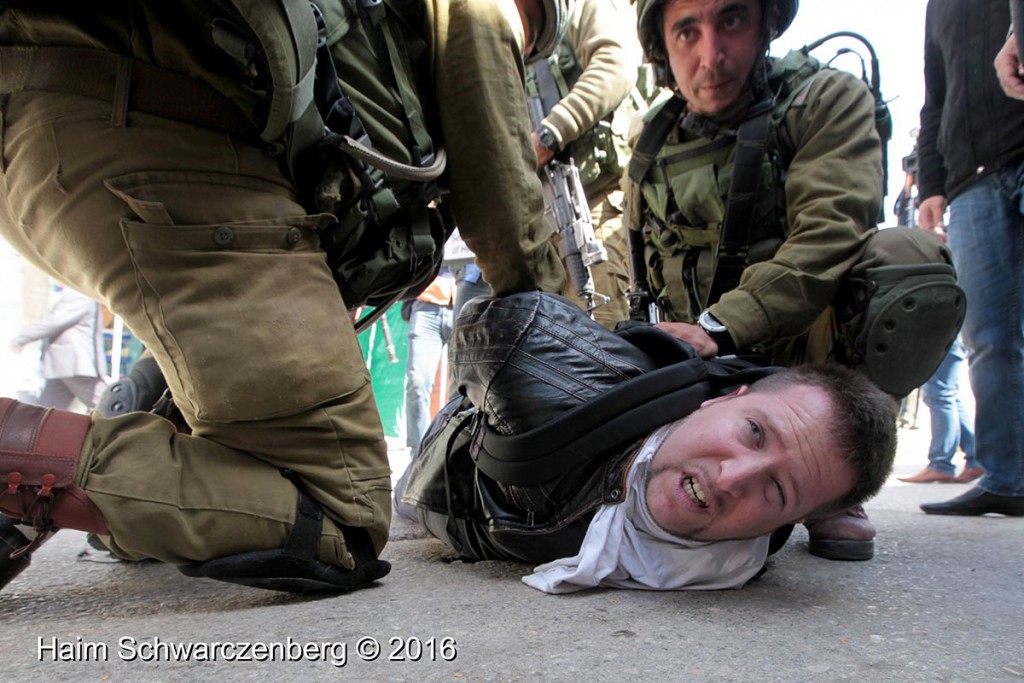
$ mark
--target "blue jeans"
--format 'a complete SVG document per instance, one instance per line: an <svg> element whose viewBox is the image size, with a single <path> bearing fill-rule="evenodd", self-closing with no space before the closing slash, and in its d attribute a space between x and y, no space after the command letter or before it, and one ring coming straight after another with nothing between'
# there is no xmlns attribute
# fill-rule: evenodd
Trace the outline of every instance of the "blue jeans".
<svg viewBox="0 0 1024 683"><path fill-rule="evenodd" d="M960 397L959 373L966 356L966 350L959 339L954 342L946 357L930 379L921 388L922 400L930 410L931 438L928 456L930 469L945 474L952 474L956 471L952 461L958 447L962 448L966 456L966 467L971 468L981 467L975 453L974 416L969 404Z"/></svg>
<svg viewBox="0 0 1024 683"><path fill-rule="evenodd" d="M418 446L430 423L430 400L439 361L452 331L452 308L418 300L413 302L409 321L408 336L409 345L405 387L406 431L407 444L411 449Z"/></svg>
<svg viewBox="0 0 1024 683"><path fill-rule="evenodd" d="M970 374L976 401L975 435L978 459L987 472L978 484L982 490L999 495L1024 496L1024 300L1024 164L983 177L951 202L948 235L961 286L966 292L968 305L962 336L969 353Z"/></svg>

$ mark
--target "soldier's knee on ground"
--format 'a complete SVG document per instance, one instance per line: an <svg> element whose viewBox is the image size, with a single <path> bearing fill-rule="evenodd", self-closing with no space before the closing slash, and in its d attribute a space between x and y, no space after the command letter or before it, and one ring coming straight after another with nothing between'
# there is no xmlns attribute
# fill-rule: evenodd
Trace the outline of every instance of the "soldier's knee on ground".
<svg viewBox="0 0 1024 683"><path fill-rule="evenodd" d="M201 563L179 566L179 570L186 576L208 578L263 589L300 593L321 593L344 592L364 587L388 574L391 564L378 558L367 529L336 524L343 537L347 557L341 558L342 566L335 566L321 556L324 513L319 504L305 492L294 474L282 473L296 484L298 492L295 522L283 548L249 552L218 558Z"/></svg>

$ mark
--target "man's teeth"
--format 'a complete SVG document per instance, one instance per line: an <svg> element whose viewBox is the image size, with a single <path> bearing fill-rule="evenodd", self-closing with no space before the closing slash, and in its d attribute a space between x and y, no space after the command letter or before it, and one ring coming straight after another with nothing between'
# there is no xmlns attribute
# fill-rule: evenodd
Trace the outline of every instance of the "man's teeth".
<svg viewBox="0 0 1024 683"><path fill-rule="evenodd" d="M688 477L685 481L685 489L692 499L701 507L707 507L707 503L701 485L693 477Z"/></svg>

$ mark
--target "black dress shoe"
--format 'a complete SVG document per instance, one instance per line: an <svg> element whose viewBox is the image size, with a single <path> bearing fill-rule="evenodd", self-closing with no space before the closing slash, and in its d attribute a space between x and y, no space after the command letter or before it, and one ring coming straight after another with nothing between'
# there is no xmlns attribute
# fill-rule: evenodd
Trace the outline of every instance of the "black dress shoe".
<svg viewBox="0 0 1024 683"><path fill-rule="evenodd" d="M1024 516L1024 496L1005 496L986 492L979 487L975 487L966 493L949 501L940 503L927 503L920 506L923 511L928 514L973 516L982 515L988 513L996 513L1011 516Z"/></svg>

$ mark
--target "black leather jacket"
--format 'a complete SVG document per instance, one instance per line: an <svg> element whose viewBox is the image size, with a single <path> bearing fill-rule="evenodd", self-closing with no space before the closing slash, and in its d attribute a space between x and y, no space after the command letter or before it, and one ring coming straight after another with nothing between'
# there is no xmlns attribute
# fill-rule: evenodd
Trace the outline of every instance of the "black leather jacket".
<svg viewBox="0 0 1024 683"><path fill-rule="evenodd" d="M1024 102L1009 98L1001 90L993 65L994 57L1005 42L1011 20L1007 0L929 0L926 17L925 58L926 101L921 111L921 125L918 144L920 159L919 190L922 199L943 194L949 201L982 176L1024 159Z"/></svg>
<svg viewBox="0 0 1024 683"><path fill-rule="evenodd" d="M418 508L420 521L433 535L449 543L466 559L502 559L540 563L577 553L594 512L603 504L621 503L625 497L625 478L645 433L600 439L572 469L552 468L557 472L539 484L513 485L490 478L478 466L480 438L484 429L516 436L551 424L553 418L575 419L580 412L566 413L638 376L666 366L686 389L686 400L671 396L672 411L684 412L695 409L705 399L728 392L735 383L772 372L745 361L701 361L690 346L646 325L611 333L589 319L574 303L553 294L528 292L497 299L476 299L464 307L450 341L450 364L460 393L435 419L411 465L402 501ZM620 402L606 400L616 415ZM644 403L645 418L650 407Z"/></svg>

